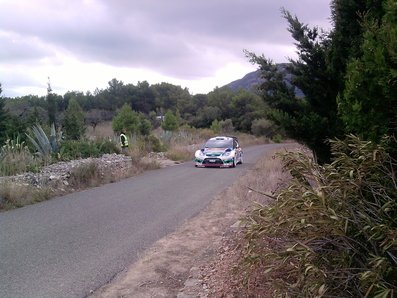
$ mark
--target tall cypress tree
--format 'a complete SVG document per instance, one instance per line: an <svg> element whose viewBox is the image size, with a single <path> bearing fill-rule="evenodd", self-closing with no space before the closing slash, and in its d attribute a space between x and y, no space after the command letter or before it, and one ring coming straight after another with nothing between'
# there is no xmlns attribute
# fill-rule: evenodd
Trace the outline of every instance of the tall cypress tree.
<svg viewBox="0 0 397 298"><path fill-rule="evenodd" d="M370 16L376 19L380 19L383 14L383 1L375 0L358 1L356 0L333 0L331 3L331 17L334 27L330 35L332 41L330 45L329 62L328 66L333 77L335 77L338 84L338 91L342 93L345 83L346 68L349 60L355 58L362 56L362 50L361 46L363 37L364 30L362 26L362 21L365 16Z"/></svg>
<svg viewBox="0 0 397 298"><path fill-rule="evenodd" d="M289 24L288 30L296 41L298 60L291 59L289 64L284 67L277 66L263 56L259 57L254 54L249 54L251 61L259 64L264 82L260 87L264 99L273 110L270 115L271 119L283 128L289 136L303 143L313 150L319 162L327 162L330 158L330 149L327 139L342 135L341 125L337 113L336 97L338 92L335 77L331 76L327 66L330 40L327 35L317 28L310 28L301 22L287 11L283 10L284 16ZM294 91L295 86L304 93L304 98L298 98ZM288 74L292 74L291 78Z"/></svg>
<svg viewBox="0 0 397 298"><path fill-rule="evenodd" d="M69 104L65 112L63 124L65 134L67 139L77 140L81 138L84 134L85 130L84 119L84 112L75 98L71 98L69 101Z"/></svg>
<svg viewBox="0 0 397 298"><path fill-rule="evenodd" d="M397 6L395 0L384 1L385 13L381 19L378 19L378 14L372 14L366 15L362 21L363 27L363 34L361 48L360 46L361 56L351 59L347 65L346 82L346 88L339 98L339 107L340 113L349 131L356 133L365 139L369 139L378 142L384 134L397 136L397 16Z"/></svg>

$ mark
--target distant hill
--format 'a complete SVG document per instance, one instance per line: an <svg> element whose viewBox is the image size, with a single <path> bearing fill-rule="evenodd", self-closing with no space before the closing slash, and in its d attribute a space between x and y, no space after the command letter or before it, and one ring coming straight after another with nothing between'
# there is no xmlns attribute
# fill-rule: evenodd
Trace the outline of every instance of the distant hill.
<svg viewBox="0 0 397 298"><path fill-rule="evenodd" d="M245 75L243 78L233 81L225 86L230 88L231 90L236 91L243 89L254 92L258 84L260 84L262 80L260 78L260 70L256 70L258 71L251 72Z"/></svg>
<svg viewBox="0 0 397 298"><path fill-rule="evenodd" d="M260 70L259 70L248 73L243 78L233 81L230 83L224 86L225 87L229 87L231 90L236 91L243 89L248 91L255 92L258 85L263 81L260 77ZM300 89L296 88L295 93L297 97L303 97L304 95ZM281 70L285 70L285 69L287 65L286 63L281 63L276 66ZM290 84L290 81L292 76L291 74L287 74L286 81L287 84Z"/></svg>

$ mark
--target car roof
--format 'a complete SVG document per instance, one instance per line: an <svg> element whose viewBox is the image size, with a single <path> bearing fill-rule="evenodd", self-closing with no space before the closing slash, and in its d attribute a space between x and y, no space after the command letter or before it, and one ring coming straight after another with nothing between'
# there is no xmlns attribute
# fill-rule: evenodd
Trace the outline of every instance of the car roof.
<svg viewBox="0 0 397 298"><path fill-rule="evenodd" d="M217 137L213 137L208 140L228 140L233 139L237 140L237 138L233 136L215 136Z"/></svg>

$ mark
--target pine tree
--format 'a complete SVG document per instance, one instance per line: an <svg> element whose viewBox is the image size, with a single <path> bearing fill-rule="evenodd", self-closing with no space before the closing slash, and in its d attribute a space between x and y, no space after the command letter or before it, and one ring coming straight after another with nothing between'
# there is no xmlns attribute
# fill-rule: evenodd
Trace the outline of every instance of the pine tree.
<svg viewBox="0 0 397 298"><path fill-rule="evenodd" d="M82 109L75 98L70 98L68 106L65 112L63 123L64 132L66 139L76 140L80 139L84 135L85 131L84 117L84 113Z"/></svg>
<svg viewBox="0 0 397 298"><path fill-rule="evenodd" d="M351 59L347 66L346 83L346 87L343 93L339 98L339 107L340 113L349 131L358 134L365 139L369 139L378 142L384 134L393 135L397 136L397 23L397 10L396 1L390 0L385 3L385 14L380 21L368 14L363 20L363 27L364 31L362 43L360 49L362 53L360 57Z"/></svg>
<svg viewBox="0 0 397 298"><path fill-rule="evenodd" d="M326 140L342 134L340 122L338 118L336 101L337 91L337 83L334 77L330 75L327 65L330 40L325 33L321 32L317 27L310 28L288 12L284 10L284 16L289 24L288 30L296 41L298 60L291 59L289 64L282 66L276 66L271 60L248 52L251 61L259 65L264 82L260 87L264 99L269 105L272 110L269 115L270 119L283 128L289 136L303 143L313 150L319 162L327 162L330 158L330 147ZM299 88L304 94L304 98L298 98L295 94L295 88ZM290 79L287 74L293 74Z"/></svg>

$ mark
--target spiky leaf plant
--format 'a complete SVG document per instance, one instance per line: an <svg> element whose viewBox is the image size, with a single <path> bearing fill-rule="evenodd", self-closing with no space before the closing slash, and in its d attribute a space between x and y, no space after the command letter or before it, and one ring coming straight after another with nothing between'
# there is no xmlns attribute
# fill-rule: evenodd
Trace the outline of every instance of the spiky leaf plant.
<svg viewBox="0 0 397 298"><path fill-rule="evenodd" d="M280 192L273 204L266 206L258 205L247 218L247 245L245 249L244 268L247 274L246 283L248 292L267 283L274 291L274 296L281 297L395 297L397 289L397 183L394 171L396 165L381 145L363 141L350 134L345 141L339 140L330 141L334 158L332 163L320 166L308 155L300 153L288 153L282 156L285 167L293 177L289 186Z"/></svg>
<svg viewBox="0 0 397 298"><path fill-rule="evenodd" d="M40 124L38 124L28 129L27 137L37 150L37 154L43 159L44 164L48 164L50 162L52 153L58 152L58 140L54 124L51 125L51 130L50 137L47 136Z"/></svg>

